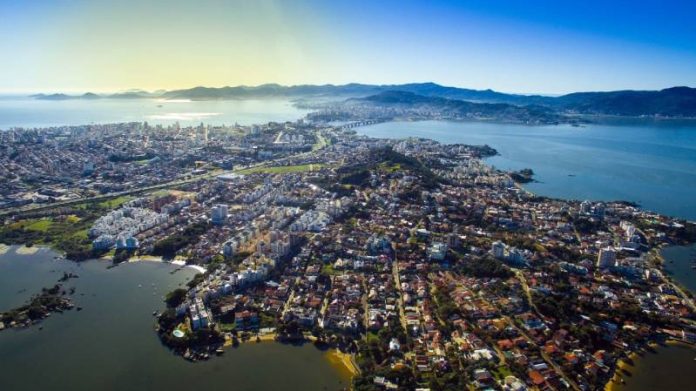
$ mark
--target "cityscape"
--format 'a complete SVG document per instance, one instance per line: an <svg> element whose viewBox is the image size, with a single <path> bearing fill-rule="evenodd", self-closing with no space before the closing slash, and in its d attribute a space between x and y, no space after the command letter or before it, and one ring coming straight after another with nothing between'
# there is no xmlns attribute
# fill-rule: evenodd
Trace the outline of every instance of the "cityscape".
<svg viewBox="0 0 696 391"><path fill-rule="evenodd" d="M696 89L679 85L696 82L678 71L671 80L642 88L641 67L631 68L637 87L626 90L608 82L593 93L591 78L553 94L511 92L450 86L449 78L465 76L430 68L443 83L397 79L376 71L383 82L358 83L363 72L357 64L350 81L328 84L320 78L258 83L240 79L239 86L183 88L163 81L137 90L82 84L74 88L62 87L36 73L22 75L45 85L0 83L0 196L0 382L3 390L71 389L137 390L206 388L256 390L610 390L689 389L696 381L691 370L696 360L696 226L695 209ZM276 42L276 11L297 16L300 9L333 21L345 6L304 2L291 10L272 1L262 6L209 4L200 6L215 26L218 12L249 28L240 14L257 15L265 33L248 38L257 43ZM452 20L466 20L482 10L442 2L433 8L409 2L398 15L420 25L419 13L457 32ZM120 7L77 3L72 5L99 20L112 12L123 27L127 23ZM10 2L0 9L19 18L39 12ZM395 52L410 70L414 57L394 39ZM112 74L115 81L132 83L126 62ZM550 71L545 89L571 77ZM203 26L204 36L232 39L232 35ZM49 7L68 21L73 11L63 4ZM498 85L491 76L491 87L520 92L523 84ZM486 8L503 22L507 5ZM656 29L655 43L672 33L672 28ZM364 5L391 21L388 8ZM193 12L189 5L175 4L172 13ZM238 42L240 55L254 56L256 52ZM519 23L538 20L518 10ZM148 14L156 2L130 12ZM690 7L668 4L673 15ZM305 38L308 49L322 40ZM607 15L623 10L608 5ZM304 68L295 78L314 72ZM316 62L329 61L313 52Z"/></svg>
<svg viewBox="0 0 696 391"><path fill-rule="evenodd" d="M213 359L228 346L247 340L311 341L335 347L355 374L355 389L372 384L389 389L421 384L443 387L590 389L610 380L622 355L665 338L695 343L696 334L691 331L694 301L663 273L660 246L693 242L696 225L649 212L625 202L575 202L541 198L524 190L508 172L493 169L481 160L497 152L488 146L445 145L426 139L385 140L356 135L350 123L339 126L301 121L248 126L153 126L141 123L3 131L6 200L2 212L14 219L2 229L3 240L11 244L40 245L54 225L74 221L62 243L70 260L100 256L118 262L159 257L178 266L190 265L203 272L183 287L166 294L167 309L156 314L160 339L175 353L190 361ZM50 314L50 306L38 315L28 312L5 313L3 327L27 327Z"/></svg>

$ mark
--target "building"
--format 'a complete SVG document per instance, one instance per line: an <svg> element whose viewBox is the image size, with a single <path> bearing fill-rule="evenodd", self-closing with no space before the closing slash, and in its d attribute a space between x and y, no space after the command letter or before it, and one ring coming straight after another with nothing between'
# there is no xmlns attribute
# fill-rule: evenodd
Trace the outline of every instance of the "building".
<svg viewBox="0 0 696 391"><path fill-rule="evenodd" d="M438 261L443 261L446 257L448 249L447 245L443 243L439 242L434 242L428 249L428 255L431 260Z"/></svg>
<svg viewBox="0 0 696 391"><path fill-rule="evenodd" d="M599 251L597 262L597 268L601 269L605 269L614 266L616 261L616 252L613 248L609 247L605 247Z"/></svg>
<svg viewBox="0 0 696 391"><path fill-rule="evenodd" d="M506 258L505 257L505 248L506 248L505 244L499 241L497 241L492 244L491 252L495 258L500 259Z"/></svg>
<svg viewBox="0 0 696 391"><path fill-rule="evenodd" d="M211 211L211 219L213 224L220 225L224 224L227 218L228 213L228 209L227 205L223 204L218 204L213 207Z"/></svg>

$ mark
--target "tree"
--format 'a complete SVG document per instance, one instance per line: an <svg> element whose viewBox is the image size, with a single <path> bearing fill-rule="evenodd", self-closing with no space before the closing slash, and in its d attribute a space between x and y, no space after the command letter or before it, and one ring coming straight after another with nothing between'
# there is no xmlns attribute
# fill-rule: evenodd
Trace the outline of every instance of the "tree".
<svg viewBox="0 0 696 391"><path fill-rule="evenodd" d="M179 288L167 294L165 301L167 305L167 307L172 308L178 307L179 305L183 303L186 297L187 291L181 288Z"/></svg>

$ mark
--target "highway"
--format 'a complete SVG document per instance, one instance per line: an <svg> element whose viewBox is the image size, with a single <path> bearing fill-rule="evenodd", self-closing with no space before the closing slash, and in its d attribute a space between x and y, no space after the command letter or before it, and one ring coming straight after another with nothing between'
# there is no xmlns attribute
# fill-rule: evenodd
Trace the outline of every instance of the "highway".
<svg viewBox="0 0 696 391"><path fill-rule="evenodd" d="M44 204L32 204L20 207L12 208L8 208L0 211L0 217L11 215L20 215L24 213L41 211L90 202L101 201L127 195L131 195L179 186L190 183L212 178L220 175L234 173L251 168L260 167L278 164L289 158L294 158L301 157L309 153L305 152L299 154L262 162L229 170L214 170L205 174L194 176L190 178L175 180L147 186L90 197L80 198Z"/></svg>

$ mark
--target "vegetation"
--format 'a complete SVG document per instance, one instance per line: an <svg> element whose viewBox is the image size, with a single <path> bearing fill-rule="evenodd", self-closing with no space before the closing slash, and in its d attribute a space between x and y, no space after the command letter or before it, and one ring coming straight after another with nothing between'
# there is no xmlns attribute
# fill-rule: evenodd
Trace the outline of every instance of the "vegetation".
<svg viewBox="0 0 696 391"><path fill-rule="evenodd" d="M155 243L152 253L155 255L166 257L174 257L179 250L192 243L197 240L199 236L203 234L210 228L210 223L202 221L188 225L183 231L174 234Z"/></svg>
<svg viewBox="0 0 696 391"><path fill-rule="evenodd" d="M509 173L510 177L517 183L528 183L534 181L533 177L534 173L532 169L526 168L518 171L514 171Z"/></svg>
<svg viewBox="0 0 696 391"><path fill-rule="evenodd" d="M134 254L134 250L120 249L118 249L114 251L112 259L113 264L116 264L128 261L133 254Z"/></svg>
<svg viewBox="0 0 696 391"><path fill-rule="evenodd" d="M187 290L182 288L179 288L167 294L165 301L168 308L175 308L182 304L186 298Z"/></svg>
<svg viewBox="0 0 696 391"><path fill-rule="evenodd" d="M254 167L240 170L235 173L242 174L280 174L300 172L313 171L326 167L326 164L305 164L303 165L275 166L271 167Z"/></svg>
<svg viewBox="0 0 696 391"><path fill-rule="evenodd" d="M338 182L339 185L348 186L365 187L370 185L370 181L373 172L376 173L381 172L389 174L401 171L406 172L414 176L420 177L420 182L423 187L427 189L435 188L443 180L416 158L410 157L395 151L390 147L385 147L371 151L368 162L342 167L337 170L339 175ZM328 190L336 191L335 185ZM337 193L341 194L341 189L338 189Z"/></svg>
<svg viewBox="0 0 696 391"><path fill-rule="evenodd" d="M79 261L99 256L103 253L92 250L92 243L87 234L89 229L95 220L112 208L101 203L93 202L83 204L68 210L69 214L58 211L51 212L47 217L26 218L4 226L0 228L0 243L49 246L65 254L66 258Z"/></svg>
<svg viewBox="0 0 696 391"><path fill-rule="evenodd" d="M465 260L456 264L454 268L463 274L480 278L509 278L514 274L507 266L497 259L490 257L485 257L479 260Z"/></svg>
<svg viewBox="0 0 696 391"><path fill-rule="evenodd" d="M72 308L71 301L64 297L65 293L62 289L62 284L57 284L50 288L43 288L40 294L36 295L26 304L19 307L0 314L0 320L8 325L13 322L20 323L28 321L34 321L45 318L52 312L60 312Z"/></svg>

